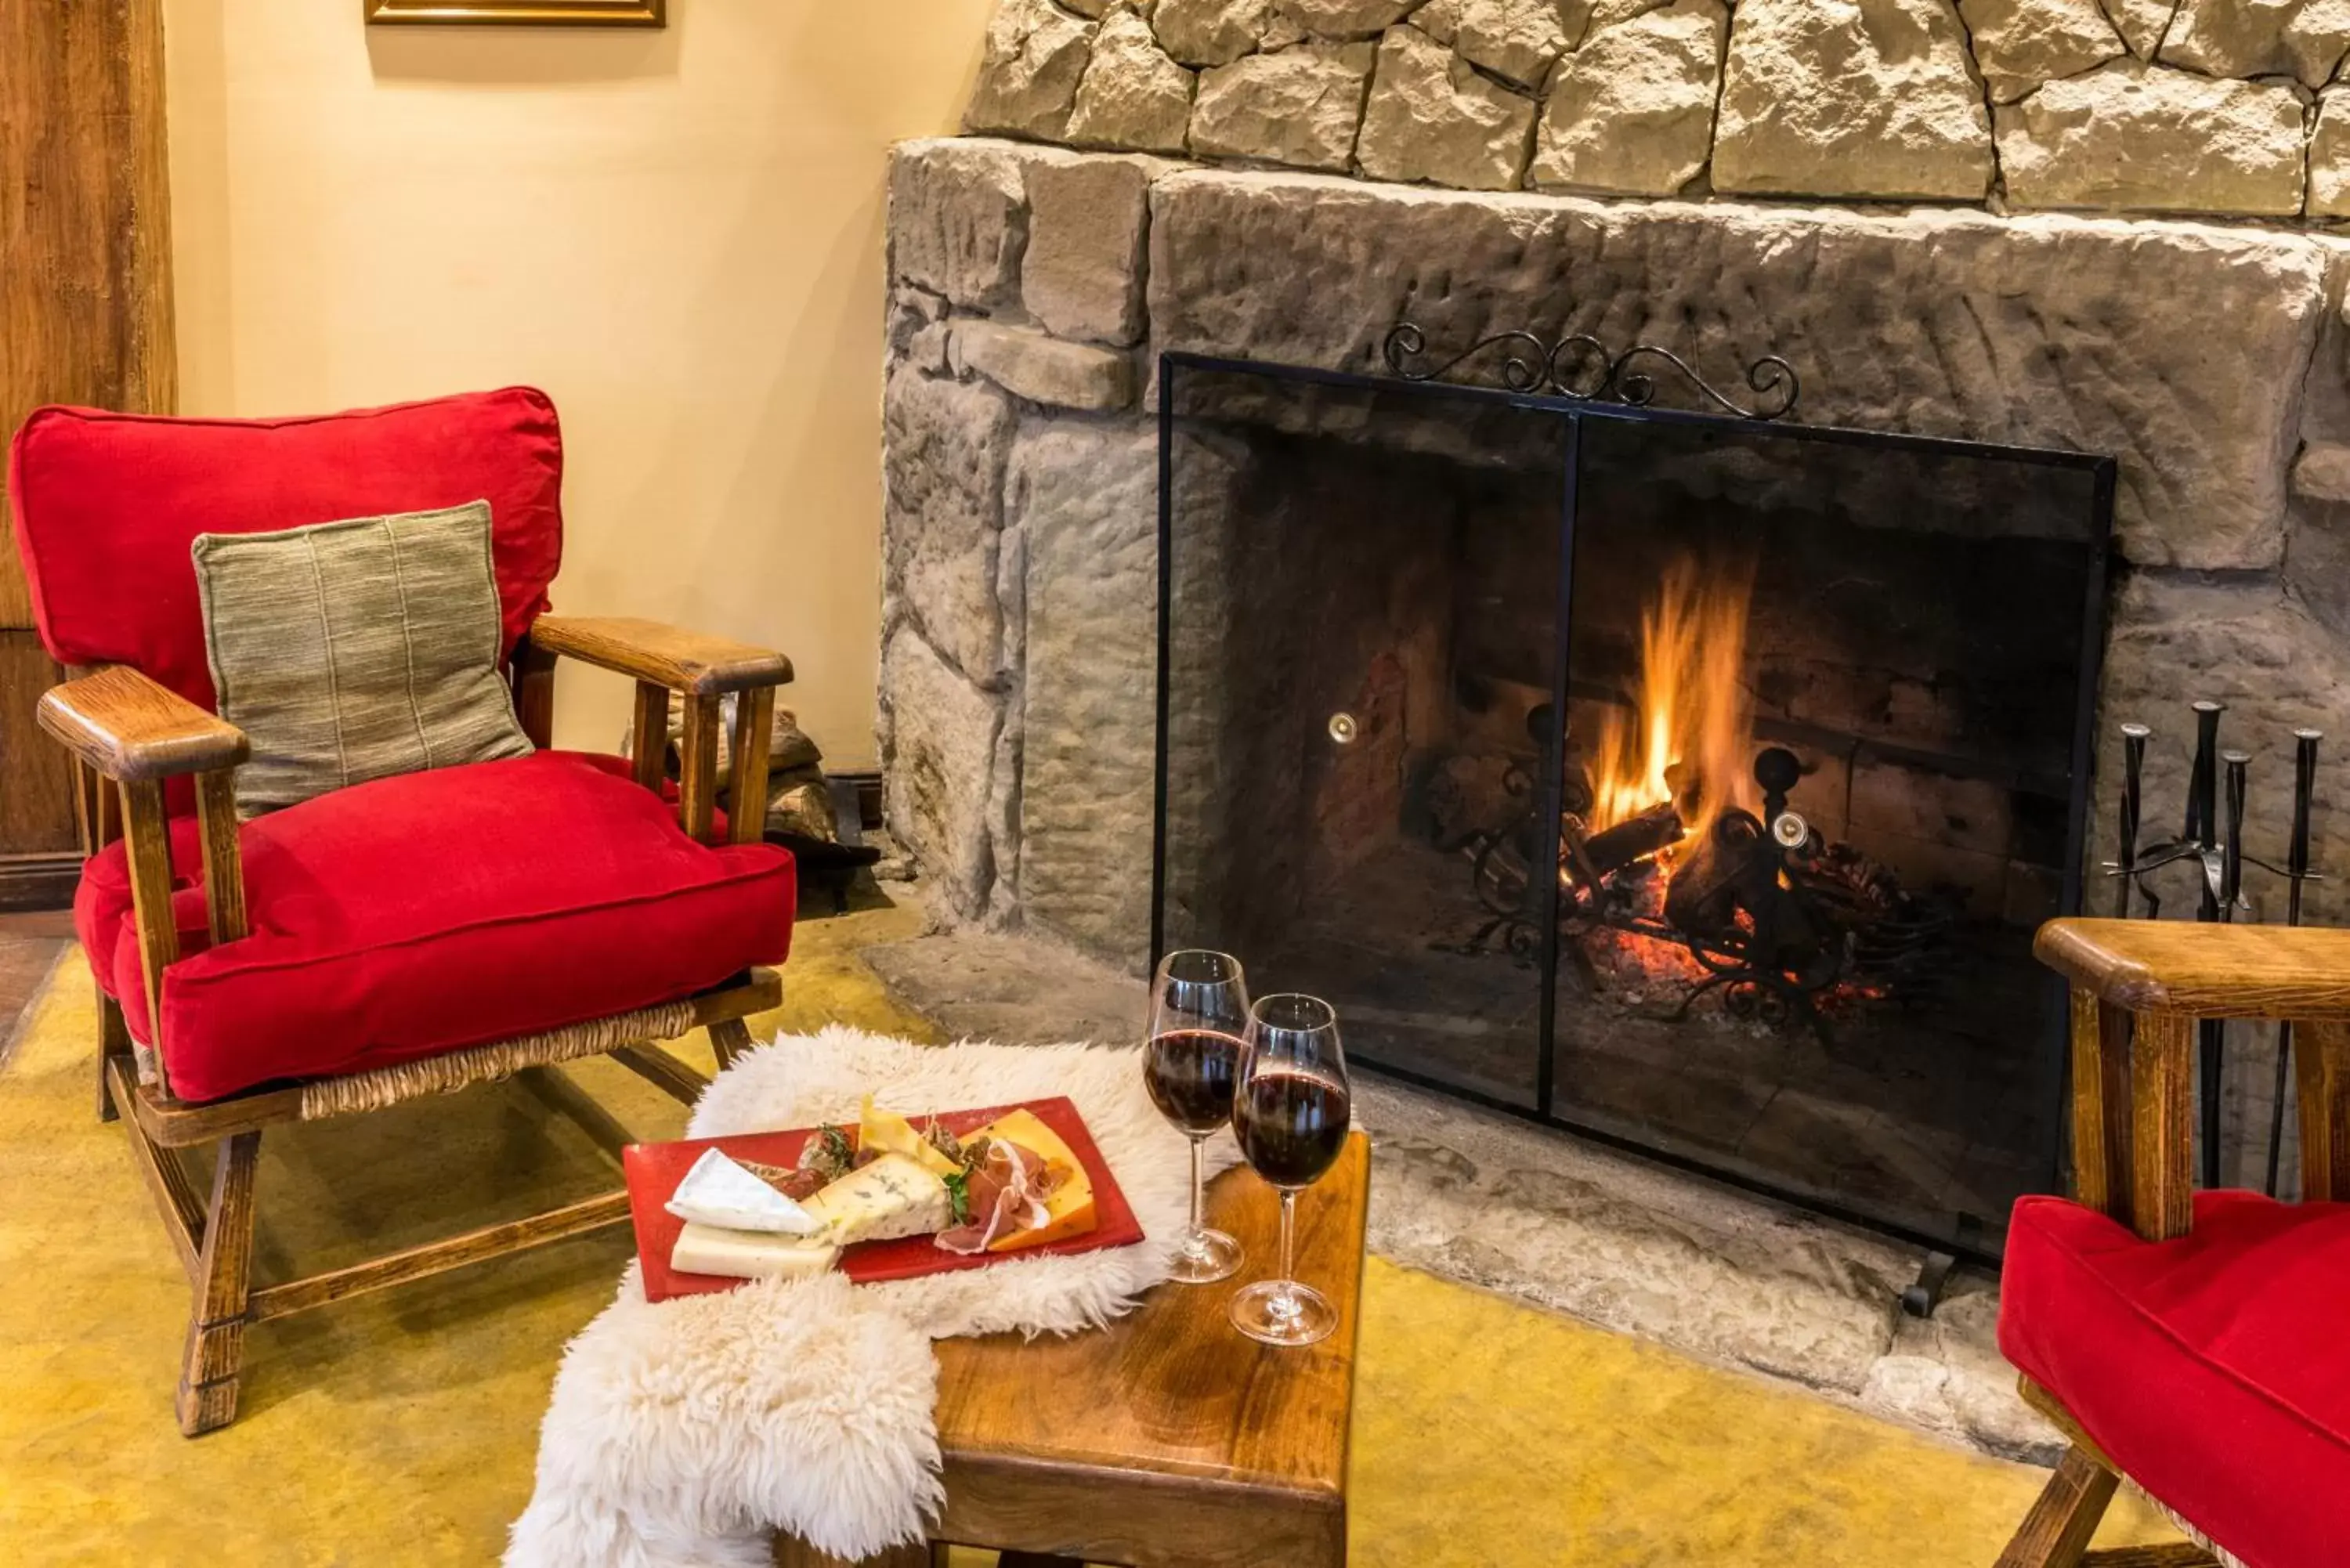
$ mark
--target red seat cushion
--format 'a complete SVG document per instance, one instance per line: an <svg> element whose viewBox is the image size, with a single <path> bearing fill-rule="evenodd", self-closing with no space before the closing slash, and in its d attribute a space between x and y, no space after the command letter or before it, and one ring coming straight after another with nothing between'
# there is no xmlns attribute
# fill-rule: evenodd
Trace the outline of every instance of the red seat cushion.
<svg viewBox="0 0 2350 1568"><path fill-rule="evenodd" d="M35 619L49 654L65 664L129 663L209 711L215 707L191 546L198 534L269 531L353 517L440 509L487 499L493 513L493 554L507 650L543 610L561 558L561 438L552 401L533 389L514 389L314 418L254 421L177 419L51 407L34 412L11 444L7 488L17 546L28 580Z"/></svg>
<svg viewBox="0 0 2350 1568"><path fill-rule="evenodd" d="M203 890L184 878L198 865L194 823L173 823L177 921L194 953L169 970L163 989L164 1058L173 1092L186 1100L213 1099L272 1081L363 1071L672 1001L787 955L796 896L791 856L770 845L706 846L684 836L663 801L629 780L620 760L553 753L400 776L337 791L244 825L240 833L252 935L204 951ZM134 1037L151 1040L123 849L119 844L90 862L76 903L77 924L101 983L120 999Z"/></svg>
<svg viewBox="0 0 2350 1568"><path fill-rule="evenodd" d="M2191 1236L2153 1245L2106 1216L2058 1199L2025 1198L2017 1206L2006 1251L2000 1340L2007 1357L2064 1405L2092 1438L2143 1488L2254 1568L2303 1568L2341 1560L2350 1537L2350 1335L2343 1332L2350 1297L2350 1204L2284 1205L2247 1192L2198 1194Z"/></svg>

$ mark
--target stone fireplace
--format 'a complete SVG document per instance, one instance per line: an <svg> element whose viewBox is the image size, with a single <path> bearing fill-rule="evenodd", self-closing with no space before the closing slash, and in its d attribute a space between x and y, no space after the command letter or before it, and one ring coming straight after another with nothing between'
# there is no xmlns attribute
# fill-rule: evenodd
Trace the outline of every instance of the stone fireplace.
<svg viewBox="0 0 2350 1568"><path fill-rule="evenodd" d="M1163 353L1379 376L1389 330L1409 320L1437 354L1509 330L1663 346L1726 387L1762 356L1783 357L1802 376L1801 423L2109 456L2116 464L2088 861L2110 835L2122 720L2155 726L2147 791L2157 818L2180 809L2196 698L2228 702L2230 742L2251 752L2253 846L2282 854L2294 725L2323 727L2350 667L2350 376L2341 315L2350 248L2325 227L2346 206L2332 77L2349 43L2308 18L2214 4L1762 0L1585 6L1499 0L1163 0L1155 8L1006 0L962 138L906 144L892 169L882 742L890 822L950 919L1055 936L1130 969L1146 963L1152 937L1159 485L1157 367ZM2264 1041L2248 1035L2232 1054L2227 1090L2240 1131L2266 1133ZM2350 867L2350 829L2330 762L2319 784L2320 867ZM2266 1151L2241 1137L2230 1170L2253 1181ZM2109 902L2093 865L2083 868L2092 910ZM2053 1116L2054 1084L2034 1100L2016 1118Z"/></svg>
<svg viewBox="0 0 2350 1568"><path fill-rule="evenodd" d="M1817 431L1429 383L1235 365L1170 354L1159 386L1166 417L1164 779L1153 947L1230 946L1273 982L1333 1000L1358 1060L1458 1094L1679 1155L1920 1232L1994 1240L2014 1198L2054 1180L2064 996L2029 953L2038 925L2077 904L2091 718L2103 628L2112 468L2077 455Z"/></svg>

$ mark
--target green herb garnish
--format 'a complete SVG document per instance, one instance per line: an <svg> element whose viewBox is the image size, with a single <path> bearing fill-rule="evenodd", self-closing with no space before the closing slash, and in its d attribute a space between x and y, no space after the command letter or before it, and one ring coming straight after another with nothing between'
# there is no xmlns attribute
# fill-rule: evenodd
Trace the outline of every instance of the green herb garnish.
<svg viewBox="0 0 2350 1568"><path fill-rule="evenodd" d="M970 1199L967 1172L957 1171L941 1177L941 1181L950 1194L952 1218L957 1225L968 1223L970 1217Z"/></svg>

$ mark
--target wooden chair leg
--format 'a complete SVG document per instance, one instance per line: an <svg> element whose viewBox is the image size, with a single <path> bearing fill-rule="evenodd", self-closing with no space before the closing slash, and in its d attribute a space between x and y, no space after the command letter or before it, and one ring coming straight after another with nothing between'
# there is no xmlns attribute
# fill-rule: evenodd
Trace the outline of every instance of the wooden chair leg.
<svg viewBox="0 0 2350 1568"><path fill-rule="evenodd" d="M210 1208L204 1227L176 1406L182 1434L192 1437L224 1427L234 1418L250 1294L250 1268L255 1232L254 1186L260 1132L248 1130L224 1139L217 1152Z"/></svg>
<svg viewBox="0 0 2350 1568"><path fill-rule="evenodd" d="M109 1063L119 1056L128 1062L132 1058L132 1046L120 1004L99 989L97 993L99 1022L99 1048L97 1065L97 1096L99 1119L102 1124L118 1120L120 1109L116 1106L109 1075ZM129 1076L135 1081L135 1067Z"/></svg>
<svg viewBox="0 0 2350 1568"><path fill-rule="evenodd" d="M740 1019L728 1019L711 1023L708 1030L718 1070L723 1073L751 1048L751 1036L747 1024Z"/></svg>
<svg viewBox="0 0 2350 1568"><path fill-rule="evenodd" d="M1995 1568L2079 1568L2118 1487L2118 1478L2076 1445L2069 1449L2014 1537L1998 1560Z"/></svg>

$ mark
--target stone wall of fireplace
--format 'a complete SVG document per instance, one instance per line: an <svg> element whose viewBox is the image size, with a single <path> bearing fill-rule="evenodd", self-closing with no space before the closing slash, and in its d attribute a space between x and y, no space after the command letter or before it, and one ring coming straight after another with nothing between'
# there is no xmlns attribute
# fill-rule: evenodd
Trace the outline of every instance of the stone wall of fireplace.
<svg viewBox="0 0 2350 1568"><path fill-rule="evenodd" d="M993 25L967 130L1073 145L1263 163L1466 189L1960 202L2007 210L2099 209L2335 220L2350 216L2350 99L2337 78L2350 46L2350 8L2330 0L1003 0Z"/></svg>
<svg viewBox="0 0 2350 1568"><path fill-rule="evenodd" d="M2325 725L2350 675L2350 357L2341 316L2350 244L2324 234L2163 221L1671 202L1625 203L1531 193L1468 193L965 138L907 144L891 174L883 742L890 820L953 919L1042 929L1130 965L1147 943L1154 732L1156 445L1148 369L1162 348L1376 372L1388 328L1409 317L1440 348L1510 327L1666 344L1727 385L1758 355L1784 355L1804 375L1803 421L2113 453L2121 463L2116 524L2126 568L2116 595L2102 732L2133 716L2157 726L2148 812L2158 829L2179 809L2190 738L2184 704L2204 695L2230 703L2230 738L2253 753L2253 848L2281 854L2293 724ZM2322 863L2350 868L2350 793L2341 788L2345 732L2321 778ZM2320 918L2350 906L2321 892Z"/></svg>

